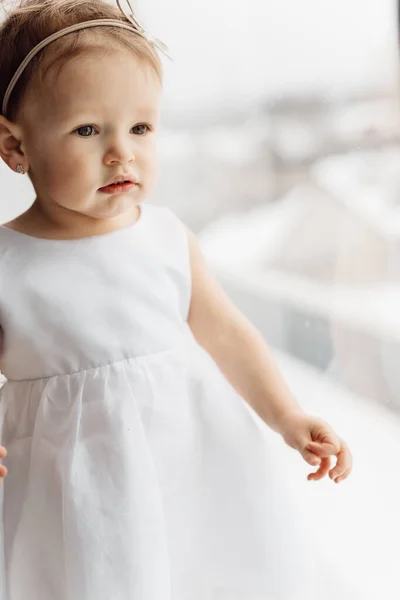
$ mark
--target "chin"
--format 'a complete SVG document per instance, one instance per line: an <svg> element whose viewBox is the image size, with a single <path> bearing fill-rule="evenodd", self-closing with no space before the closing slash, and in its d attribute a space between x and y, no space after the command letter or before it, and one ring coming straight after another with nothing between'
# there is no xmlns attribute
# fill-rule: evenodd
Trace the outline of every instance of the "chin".
<svg viewBox="0 0 400 600"><path fill-rule="evenodd" d="M139 203L130 201L123 204L125 205L120 205L112 207L108 207L101 211L95 213L94 217L100 219L115 219L120 218L131 215L137 207Z"/></svg>
<svg viewBox="0 0 400 600"><path fill-rule="evenodd" d="M88 214L88 216L98 219L111 219L121 217L130 213L135 210L139 203L139 200L121 194L117 196L109 198L102 206L96 205Z"/></svg>

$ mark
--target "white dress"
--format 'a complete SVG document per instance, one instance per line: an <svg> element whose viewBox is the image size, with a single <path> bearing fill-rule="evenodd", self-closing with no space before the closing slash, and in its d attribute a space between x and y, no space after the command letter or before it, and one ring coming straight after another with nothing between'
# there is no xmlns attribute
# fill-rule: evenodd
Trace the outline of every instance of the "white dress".
<svg viewBox="0 0 400 600"><path fill-rule="evenodd" d="M144 204L139 222L126 229L82 240L42 240L0 227L0 323L4 333L1 369L7 381L0 391L0 442L8 448L8 476L0 490L2 524L0 552L2 600L296 600L312 598L313 565L298 517L291 508L294 499L285 494L284 475L277 470L269 436L274 435L236 394L207 354L194 342L186 322L191 290L187 237L182 223L167 209Z"/></svg>

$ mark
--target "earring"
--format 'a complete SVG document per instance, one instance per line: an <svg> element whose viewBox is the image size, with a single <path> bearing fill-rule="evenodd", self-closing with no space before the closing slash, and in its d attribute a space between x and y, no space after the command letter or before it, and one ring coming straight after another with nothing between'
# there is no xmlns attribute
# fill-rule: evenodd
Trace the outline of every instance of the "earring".
<svg viewBox="0 0 400 600"><path fill-rule="evenodd" d="M20 164L18 164L16 168L17 173L22 174L26 173L25 172L23 166Z"/></svg>

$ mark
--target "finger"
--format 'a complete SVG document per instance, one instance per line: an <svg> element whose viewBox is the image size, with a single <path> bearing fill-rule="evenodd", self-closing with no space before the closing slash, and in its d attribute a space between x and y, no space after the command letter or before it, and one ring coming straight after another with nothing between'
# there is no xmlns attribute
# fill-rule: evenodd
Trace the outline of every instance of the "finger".
<svg viewBox="0 0 400 600"><path fill-rule="evenodd" d="M6 476L8 472L7 468L3 465L0 465L0 478L4 477Z"/></svg>
<svg viewBox="0 0 400 600"><path fill-rule="evenodd" d="M307 444L306 449L316 454L321 457L326 457L338 454L340 450L340 443L335 441L328 441L324 442L311 442Z"/></svg>
<svg viewBox="0 0 400 600"><path fill-rule="evenodd" d="M350 475L351 471L351 469L346 471L340 476L338 477L333 481L337 484L344 480Z"/></svg>
<svg viewBox="0 0 400 600"><path fill-rule="evenodd" d="M321 464L318 470L314 473L310 473L307 477L308 480L319 480L326 476L329 471L331 464L331 460L328 456L328 458L324 458L321 460Z"/></svg>
<svg viewBox="0 0 400 600"><path fill-rule="evenodd" d="M336 465L329 474L330 479L335 479L338 477L342 477L346 472L346 477L350 474L353 468L353 460L350 451L346 446L338 455L338 459Z"/></svg>
<svg viewBox="0 0 400 600"><path fill-rule="evenodd" d="M6 448L5 448L2 446L0 446L0 459L5 458L7 456L7 452Z"/></svg>
<svg viewBox="0 0 400 600"><path fill-rule="evenodd" d="M337 461L335 466L332 470L330 474L331 479L335 479L338 477L343 475L347 471L351 472L352 468L352 456L348 447L346 443L341 439L341 448L337 456Z"/></svg>
<svg viewBox="0 0 400 600"><path fill-rule="evenodd" d="M313 466L321 465L320 464L322 459L314 453L309 451L305 450L302 454L305 461L309 464Z"/></svg>

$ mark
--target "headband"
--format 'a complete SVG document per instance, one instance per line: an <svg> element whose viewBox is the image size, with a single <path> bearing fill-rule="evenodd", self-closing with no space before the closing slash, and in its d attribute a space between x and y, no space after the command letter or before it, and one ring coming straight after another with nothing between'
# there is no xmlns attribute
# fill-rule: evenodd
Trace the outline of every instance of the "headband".
<svg viewBox="0 0 400 600"><path fill-rule="evenodd" d="M144 38L165 55L169 58L167 45L157 39L150 38L135 16L130 0L126 0L131 12L127 14L121 5L121 0L116 0L118 7L129 23L123 21L112 19L100 19L83 22L76 24L61 30L51 35L43 40L32 49L20 65L11 80L6 90L3 101L2 110L2 115L6 115L10 97L19 79L29 63L41 50L54 41L70 33L87 28L102 26L110 26L117 27L132 31Z"/></svg>

